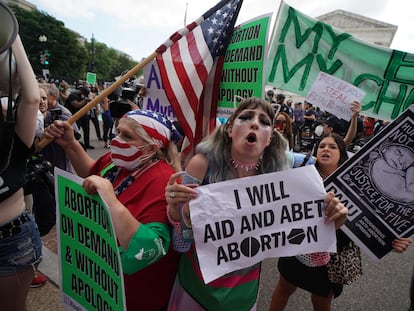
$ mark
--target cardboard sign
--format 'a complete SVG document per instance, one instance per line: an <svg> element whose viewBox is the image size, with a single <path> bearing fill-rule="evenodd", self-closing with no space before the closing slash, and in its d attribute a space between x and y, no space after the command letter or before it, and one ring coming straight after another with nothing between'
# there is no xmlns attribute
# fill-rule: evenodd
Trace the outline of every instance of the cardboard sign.
<svg viewBox="0 0 414 311"><path fill-rule="evenodd" d="M96 84L96 73L88 72L87 71L86 81L87 83L93 85L91 84Z"/></svg>
<svg viewBox="0 0 414 311"><path fill-rule="evenodd" d="M61 301L67 310L125 310L125 300L122 269L117 241L108 209L98 195L88 195L82 186L82 178L62 170L55 168L55 187L57 210L57 230L60 279L59 285Z"/></svg>
<svg viewBox="0 0 414 311"><path fill-rule="evenodd" d="M356 242L367 255L376 260L380 259L392 250L392 241L399 237L410 237L414 232L414 105L371 139L365 146L333 173L326 181L326 191L333 191L349 209L349 215L345 225L341 229Z"/></svg>
<svg viewBox="0 0 414 311"><path fill-rule="evenodd" d="M366 94L358 88L347 82L330 75L323 72L320 72L314 82L306 98L306 101L321 108L322 110L327 111L344 120L349 121L352 116L351 105L353 101L361 102Z"/></svg>

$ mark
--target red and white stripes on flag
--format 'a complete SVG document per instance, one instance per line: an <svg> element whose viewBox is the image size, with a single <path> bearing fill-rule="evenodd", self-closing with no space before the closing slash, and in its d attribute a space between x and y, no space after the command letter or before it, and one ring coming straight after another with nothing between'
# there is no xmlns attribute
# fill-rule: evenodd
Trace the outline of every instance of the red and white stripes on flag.
<svg viewBox="0 0 414 311"><path fill-rule="evenodd" d="M156 50L158 54L157 61L164 89L176 116L186 136L187 142L182 151L185 156L191 154L196 144L213 130L215 125L217 98L224 55L231 37L235 22L243 0L225 0L220 2L195 21L172 35L169 40L162 45Z"/></svg>

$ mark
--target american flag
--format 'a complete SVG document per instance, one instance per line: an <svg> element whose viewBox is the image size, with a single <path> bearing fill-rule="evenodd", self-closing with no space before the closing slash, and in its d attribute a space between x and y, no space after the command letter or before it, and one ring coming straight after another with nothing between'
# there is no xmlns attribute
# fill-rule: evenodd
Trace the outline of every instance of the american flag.
<svg viewBox="0 0 414 311"><path fill-rule="evenodd" d="M197 143L214 129L218 96L218 92L224 56L232 35L235 23L243 0L224 0L217 4L198 19L175 33L162 45L157 50L157 61L164 89L172 107L183 130L187 141L183 146L183 153L185 157L192 154Z"/></svg>

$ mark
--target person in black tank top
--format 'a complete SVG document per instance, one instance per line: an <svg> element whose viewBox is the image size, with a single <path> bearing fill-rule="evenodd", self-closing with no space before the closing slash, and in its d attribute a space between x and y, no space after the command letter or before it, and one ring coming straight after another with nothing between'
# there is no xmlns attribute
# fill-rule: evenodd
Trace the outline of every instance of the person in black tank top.
<svg viewBox="0 0 414 311"><path fill-rule="evenodd" d="M0 90L0 96L14 97L13 92L18 91L18 99L12 110L7 99L3 100L0 130L0 146L2 156L0 166L0 300L2 304L1 308L5 310L26 310L26 298L34 273L33 267L40 261L41 251L41 240L33 216L25 208L23 186L25 182L24 174L28 157L35 137L37 111L40 98L39 90L34 74L19 36L17 35L11 47L13 55L17 65L17 76L20 88L11 92L7 90ZM0 70L0 80L8 81L9 73Z"/></svg>

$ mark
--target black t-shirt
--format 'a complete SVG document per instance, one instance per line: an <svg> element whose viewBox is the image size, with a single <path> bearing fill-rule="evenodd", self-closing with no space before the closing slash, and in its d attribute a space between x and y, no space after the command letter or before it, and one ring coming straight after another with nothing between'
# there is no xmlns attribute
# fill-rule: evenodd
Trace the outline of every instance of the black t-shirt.
<svg viewBox="0 0 414 311"><path fill-rule="evenodd" d="M315 115L315 111L312 109L308 109L307 111L306 109L304 115L306 116L310 116ZM314 125L314 120L311 120L305 119L304 126L307 126L312 127L313 123Z"/></svg>
<svg viewBox="0 0 414 311"><path fill-rule="evenodd" d="M70 104L74 101L78 101L78 102L82 100L83 99L81 95L79 93L75 92L74 92L70 94L65 103L65 107L73 114L74 114L82 108L77 108L71 105L73 104Z"/></svg>
<svg viewBox="0 0 414 311"><path fill-rule="evenodd" d="M293 117L293 109L285 104L284 103L281 107L280 112L282 112L287 113L292 119Z"/></svg>

